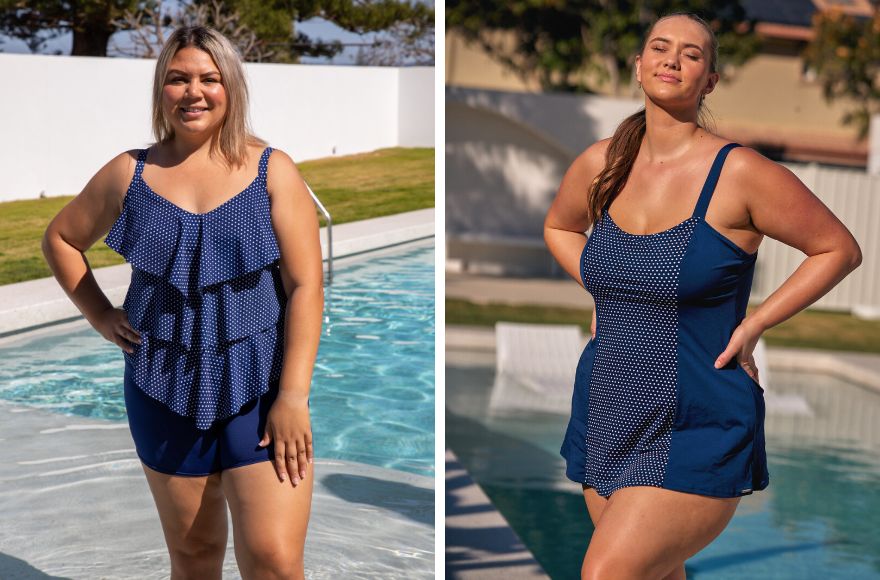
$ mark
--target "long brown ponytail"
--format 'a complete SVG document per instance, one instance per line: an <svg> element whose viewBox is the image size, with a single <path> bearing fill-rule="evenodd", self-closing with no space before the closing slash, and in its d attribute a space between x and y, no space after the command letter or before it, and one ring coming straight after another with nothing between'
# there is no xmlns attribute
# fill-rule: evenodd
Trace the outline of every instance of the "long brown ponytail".
<svg viewBox="0 0 880 580"><path fill-rule="evenodd" d="M606 160L604 168L594 179L589 188L589 201L588 205L589 221L594 224L601 218L604 207L612 202L625 185L641 145L645 133L646 121L645 109L643 108L622 121L614 132L606 152ZM696 14L685 12L674 12L666 15L658 19L652 24L644 38L640 53L642 52L653 28L661 20L676 16L685 16L702 25L710 36L711 42L710 71L716 72L718 57L718 41L708 23ZM704 100L701 96L698 113L698 126L706 127L710 120L710 115L703 104Z"/></svg>

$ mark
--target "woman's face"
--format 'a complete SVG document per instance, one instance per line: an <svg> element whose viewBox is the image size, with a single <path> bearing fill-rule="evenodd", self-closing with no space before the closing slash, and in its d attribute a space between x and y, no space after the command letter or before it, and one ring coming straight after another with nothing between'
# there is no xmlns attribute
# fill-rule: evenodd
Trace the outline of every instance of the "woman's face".
<svg viewBox="0 0 880 580"><path fill-rule="evenodd" d="M688 107L697 108L701 95L711 93L720 75L711 71L711 39L702 25L684 16L665 18L656 23L651 31L643 52L636 59L636 75L647 97L659 104L677 108Z"/></svg>
<svg viewBox="0 0 880 580"><path fill-rule="evenodd" d="M165 116L173 128L176 135L206 133L211 133L220 129L227 110L227 96L219 70L210 55L203 50L193 47L186 47L179 50L171 60L164 82L162 94L162 105Z"/></svg>

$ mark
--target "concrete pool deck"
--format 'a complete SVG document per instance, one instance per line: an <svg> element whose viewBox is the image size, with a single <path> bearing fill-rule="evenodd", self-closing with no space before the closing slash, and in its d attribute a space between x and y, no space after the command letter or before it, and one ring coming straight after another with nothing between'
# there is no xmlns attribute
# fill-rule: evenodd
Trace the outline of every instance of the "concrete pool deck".
<svg viewBox="0 0 880 580"><path fill-rule="evenodd" d="M138 579L167 578L170 567L160 523L140 462L136 456L127 423L70 416L0 401L0 443L4 450L0 464L0 511L4 520L0 530L0 576L3 580L50 578L127 578ZM356 463L316 458L313 506L305 553L306 577L314 580L347 577L411 579L434 577L434 478ZM223 578L240 578L233 552L230 520L229 540Z"/></svg>
<svg viewBox="0 0 880 580"><path fill-rule="evenodd" d="M34 280L0 286L0 337L49 324L81 318L81 314L60 287L53 276ZM333 237L334 260L343 260L371 251L433 237L435 232L434 209L430 208L377 218L347 223L334 226ZM131 265L123 264L93 269L96 280L113 305L121 305L130 282ZM321 228L322 251L326 261L328 250L326 228ZM96 244L103 244L103 238Z"/></svg>
<svg viewBox="0 0 880 580"><path fill-rule="evenodd" d="M63 415L0 400L0 444L5 449L0 461L0 576L3 580L63 578L168 578L169 562L159 519L126 423ZM435 566L434 478L364 464L316 457L316 480L305 559L306 577L312 580L345 578L433 579ZM0 348L35 337L87 324L53 277L0 286ZM344 264L401 244L426 243L434 236L434 209L428 209L334 226L334 257ZM99 285L114 305L121 305L130 280L130 264L93 269ZM230 522L229 544L223 578L240 578L234 557Z"/></svg>
<svg viewBox="0 0 880 580"><path fill-rule="evenodd" d="M447 449L445 474L446 486L446 577L458 580L543 580L549 578L501 514L497 511L481 488L473 481L452 451Z"/></svg>

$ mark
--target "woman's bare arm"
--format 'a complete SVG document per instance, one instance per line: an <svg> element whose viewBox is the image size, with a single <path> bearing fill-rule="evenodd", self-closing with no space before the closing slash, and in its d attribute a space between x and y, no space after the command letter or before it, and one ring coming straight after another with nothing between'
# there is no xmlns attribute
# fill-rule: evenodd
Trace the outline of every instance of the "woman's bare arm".
<svg viewBox="0 0 880 580"><path fill-rule="evenodd" d="M323 272L318 221L315 208L306 186L293 161L283 151L275 150L270 156L268 170L267 186L270 192L272 222L281 252L280 267L283 285L288 296L285 324L283 363L278 395L270 410L261 445L274 441L274 461L278 477L283 481L288 474L292 484L297 486L300 478L306 478L307 466L313 459L313 446L308 405L309 394L314 364L319 345L323 316Z"/></svg>
<svg viewBox="0 0 880 580"><path fill-rule="evenodd" d="M567 273L583 285L580 273L579 261L586 239L585 231L589 228L588 217L588 189L593 180L605 165L605 153L609 139L593 144L574 160L564 176L556 196L547 214L544 224L544 238L550 252Z"/></svg>
<svg viewBox="0 0 880 580"><path fill-rule="evenodd" d="M861 264L862 256L860 247L850 232L830 210L788 169L767 159L751 149L743 147L732 150L725 167L736 187L746 193L749 214L755 228L763 234L803 252L807 257L795 271L761 305L745 318L734 332L727 346L716 361L715 366L721 368L733 357L743 360L751 360L751 354L758 339L763 332L795 315L823 296Z"/></svg>
<svg viewBox="0 0 880 580"><path fill-rule="evenodd" d="M113 158L92 177L81 193L68 203L50 222L42 239L42 251L49 266L62 288L90 324L106 338L130 353L134 349L125 341L138 342L137 333L127 325L127 321L108 321L104 315L114 308L97 283L84 252L108 231L121 212L122 200L134 170L133 152L125 152Z"/></svg>
<svg viewBox="0 0 880 580"><path fill-rule="evenodd" d="M731 152L731 175L739 188L747 193L748 211L756 229L768 236L803 252L807 257L789 278L760 305L748 318L763 331L782 322L810 305L827 293L861 263L862 257L859 245L849 230L791 171L748 148L738 148Z"/></svg>

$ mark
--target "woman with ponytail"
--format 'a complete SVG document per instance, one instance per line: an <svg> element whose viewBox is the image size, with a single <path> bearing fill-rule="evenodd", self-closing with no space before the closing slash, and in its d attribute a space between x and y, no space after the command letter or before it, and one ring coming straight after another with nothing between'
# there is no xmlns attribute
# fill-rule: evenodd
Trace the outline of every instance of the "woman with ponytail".
<svg viewBox="0 0 880 580"><path fill-rule="evenodd" d="M709 25L696 15L679 13L663 17L653 24L636 59L636 76L644 93L645 108L622 122L612 137L591 145L576 159L566 173L545 221L545 240L554 257L595 299L590 339L577 366L570 419L561 449L569 479L581 484L587 509L595 528L582 565L582 579L684 580L686 560L708 545L727 526L742 496L767 488L769 481L764 443L764 399L752 353L762 333L814 303L861 263L861 250L849 230L790 171L753 151L708 132L701 121L704 99L717 84L717 42ZM802 251L808 258L778 289L747 317L746 309L759 246L765 234Z"/></svg>

